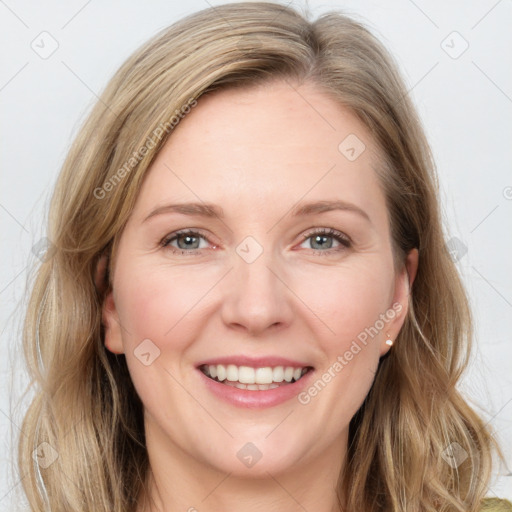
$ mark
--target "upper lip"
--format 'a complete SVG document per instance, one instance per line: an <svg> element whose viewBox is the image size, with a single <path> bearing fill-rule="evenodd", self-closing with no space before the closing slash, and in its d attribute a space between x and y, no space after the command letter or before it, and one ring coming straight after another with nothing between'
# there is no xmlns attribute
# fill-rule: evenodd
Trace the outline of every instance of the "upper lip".
<svg viewBox="0 0 512 512"><path fill-rule="evenodd" d="M196 367L200 367L204 365L216 365L220 364L225 366L231 364L238 366L246 366L256 368L281 366L286 367L302 368L313 367L310 364L291 359L275 356L249 357L245 355L233 355L229 356L214 358L202 361Z"/></svg>

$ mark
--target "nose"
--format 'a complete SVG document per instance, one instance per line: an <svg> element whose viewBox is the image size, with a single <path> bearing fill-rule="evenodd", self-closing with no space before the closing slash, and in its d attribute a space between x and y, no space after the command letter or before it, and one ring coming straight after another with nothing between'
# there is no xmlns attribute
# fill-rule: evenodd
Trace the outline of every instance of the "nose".
<svg viewBox="0 0 512 512"><path fill-rule="evenodd" d="M282 267L273 259L270 252L264 251L256 260L249 263L235 253L233 260L234 267L229 274L229 279L224 284L221 312L223 322L230 328L254 336L260 335L270 329L274 330L290 325L292 317L292 307L291 302L293 295L282 276Z"/></svg>

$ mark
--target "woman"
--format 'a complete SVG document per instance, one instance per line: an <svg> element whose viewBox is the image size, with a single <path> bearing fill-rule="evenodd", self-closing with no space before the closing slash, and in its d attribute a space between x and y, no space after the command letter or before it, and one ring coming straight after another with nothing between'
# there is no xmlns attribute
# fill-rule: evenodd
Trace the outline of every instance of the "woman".
<svg viewBox="0 0 512 512"><path fill-rule="evenodd" d="M489 484L492 449L501 454L487 427L455 388L468 361L471 338L470 312L457 271L445 248L432 161L426 140L391 57L366 29L340 14L328 14L311 23L292 9L269 3L242 3L206 9L169 27L134 54L114 76L74 143L62 170L51 205L49 236L52 243L35 283L26 321L25 344L27 362L39 391L25 417L19 455L25 491L33 511L313 510L318 511L478 511L495 504L483 500Z"/></svg>

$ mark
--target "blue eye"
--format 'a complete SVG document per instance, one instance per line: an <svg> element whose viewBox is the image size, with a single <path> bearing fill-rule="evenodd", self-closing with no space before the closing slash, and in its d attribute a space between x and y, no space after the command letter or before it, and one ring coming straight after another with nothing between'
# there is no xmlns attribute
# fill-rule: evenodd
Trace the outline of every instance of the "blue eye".
<svg viewBox="0 0 512 512"><path fill-rule="evenodd" d="M208 239L199 232L191 229L185 229L171 234L164 238L160 243L162 247L170 249L174 253L179 253L185 255L202 255L201 249L207 249L210 243ZM331 228L317 228L303 235L304 240L301 245L311 239L310 245L310 249L316 252L329 254L340 251L351 247L351 240L344 234Z"/></svg>
<svg viewBox="0 0 512 512"><path fill-rule="evenodd" d="M196 249L203 249L207 247L209 242L206 238L197 231L189 230L183 230L172 234L162 240L161 245L164 247L170 248L173 252L180 252L183 254L198 254L201 252ZM201 245L201 240L206 240L206 245ZM174 241L178 245L171 245Z"/></svg>
<svg viewBox="0 0 512 512"><path fill-rule="evenodd" d="M322 228L318 228L304 235L304 243L311 238L310 248L314 250L320 250L320 252L330 252L342 250L351 247L351 242L349 238L342 233L331 228L330 229ZM338 242L338 246L333 247L334 241Z"/></svg>

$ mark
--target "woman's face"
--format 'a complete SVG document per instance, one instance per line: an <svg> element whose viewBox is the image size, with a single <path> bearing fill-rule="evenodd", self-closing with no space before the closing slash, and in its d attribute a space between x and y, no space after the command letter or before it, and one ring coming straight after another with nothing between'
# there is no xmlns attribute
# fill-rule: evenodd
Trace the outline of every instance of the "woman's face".
<svg viewBox="0 0 512 512"><path fill-rule="evenodd" d="M315 464L339 464L346 446L349 423L372 386L379 359L388 349L386 338L396 338L406 314L408 287L407 270L395 271L385 199L373 167L380 165L374 143L360 121L310 84L294 88L282 81L252 89L222 91L199 99L198 104L178 126L149 169L132 214L121 237L113 271L113 292L108 295L104 308L107 348L125 356L133 382L144 405L148 450L235 474L262 475ZM303 374L303 367L309 370L294 383L285 379ZM415 263L408 259L409 271L414 276ZM216 381L203 373L210 370Z"/></svg>

